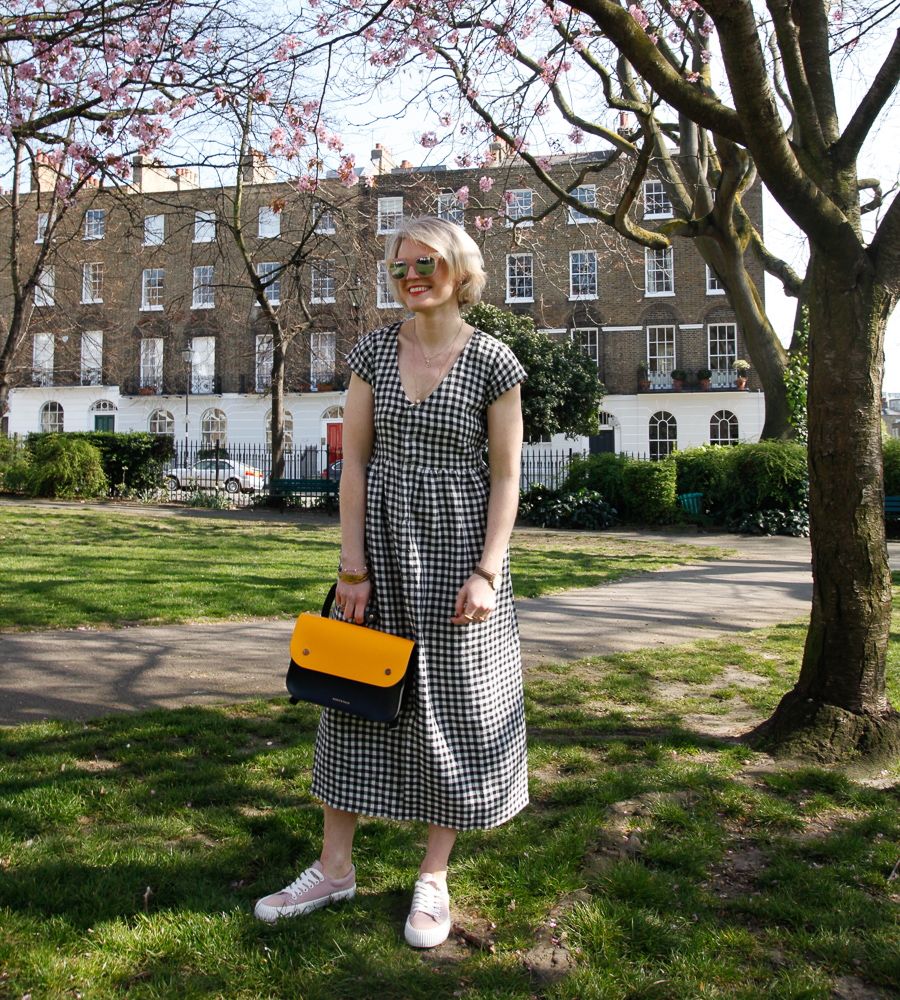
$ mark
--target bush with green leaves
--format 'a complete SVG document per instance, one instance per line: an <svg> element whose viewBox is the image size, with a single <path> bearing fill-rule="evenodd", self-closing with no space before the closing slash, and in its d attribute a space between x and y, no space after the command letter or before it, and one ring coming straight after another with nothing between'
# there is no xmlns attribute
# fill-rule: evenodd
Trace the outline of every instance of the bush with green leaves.
<svg viewBox="0 0 900 1000"><path fill-rule="evenodd" d="M64 435L39 435L33 446L29 443L31 458L23 487L27 495L34 497L46 497L60 499L105 497L108 490L108 481L103 468L99 449L86 440Z"/></svg>
<svg viewBox="0 0 900 1000"><path fill-rule="evenodd" d="M624 466L623 485L623 497L629 518L639 523L657 524L670 522L678 516L675 462L670 458L660 461L630 461Z"/></svg>
<svg viewBox="0 0 900 1000"><path fill-rule="evenodd" d="M580 489L587 489L599 493L608 503L622 514L625 512L624 492L624 469L631 459L624 455L607 452L583 458L575 457L570 464L566 480L560 486L565 491L574 492Z"/></svg>
<svg viewBox="0 0 900 1000"><path fill-rule="evenodd" d="M507 344L525 369L528 377L522 386L522 407L526 440L540 440L543 436L561 433L572 436L597 434L599 430L598 414L605 390L598 376L597 364L569 340L558 341L544 333L536 331L532 317L507 312L495 306L480 303L467 310L466 321Z"/></svg>
<svg viewBox="0 0 900 1000"><path fill-rule="evenodd" d="M113 492L128 495L160 485L164 466L174 453L174 440L171 436L137 432L95 432L66 432L60 436L68 439L85 441L99 449L105 474ZM27 441L27 449L33 454L40 441L49 435L31 434Z"/></svg>
<svg viewBox="0 0 900 1000"><path fill-rule="evenodd" d="M887 496L900 496L900 440L894 439L883 440L884 491Z"/></svg>
<svg viewBox="0 0 900 1000"><path fill-rule="evenodd" d="M597 492L583 489L572 492L552 489L539 484L522 493L518 513L523 519L542 527L599 530L616 526L618 513Z"/></svg>

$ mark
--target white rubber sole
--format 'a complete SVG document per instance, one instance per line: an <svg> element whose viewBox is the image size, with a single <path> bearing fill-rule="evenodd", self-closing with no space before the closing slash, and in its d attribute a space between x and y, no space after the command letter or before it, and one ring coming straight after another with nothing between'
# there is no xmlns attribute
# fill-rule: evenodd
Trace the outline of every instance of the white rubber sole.
<svg viewBox="0 0 900 1000"><path fill-rule="evenodd" d="M353 886L345 890L339 891L318 899L281 907L275 907L264 904L261 900L256 903L254 913L257 918L268 923L275 923L277 920L304 914L340 901L353 898L357 889Z"/></svg>
<svg viewBox="0 0 900 1000"><path fill-rule="evenodd" d="M411 926L409 917L405 926L405 940L411 947L420 948L433 948L443 943L449 935L451 927L451 919L449 915L444 922L432 928L418 929Z"/></svg>

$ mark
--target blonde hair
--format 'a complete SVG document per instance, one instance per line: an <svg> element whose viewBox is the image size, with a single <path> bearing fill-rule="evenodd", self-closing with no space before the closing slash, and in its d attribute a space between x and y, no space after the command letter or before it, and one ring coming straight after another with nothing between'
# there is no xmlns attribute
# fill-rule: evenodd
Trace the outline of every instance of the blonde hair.
<svg viewBox="0 0 900 1000"><path fill-rule="evenodd" d="M479 302L486 280L483 257L476 243L459 225L434 216L403 219L398 229L386 240L385 261L396 259L402 240L413 241L433 249L446 261L451 280L458 283L457 300L459 306L473 305ZM396 283L388 271L388 277L396 291Z"/></svg>

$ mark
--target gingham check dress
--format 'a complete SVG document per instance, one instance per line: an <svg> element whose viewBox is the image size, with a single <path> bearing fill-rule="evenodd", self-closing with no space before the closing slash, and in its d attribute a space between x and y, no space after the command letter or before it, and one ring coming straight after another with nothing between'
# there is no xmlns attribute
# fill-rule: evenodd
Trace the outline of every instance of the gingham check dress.
<svg viewBox="0 0 900 1000"><path fill-rule="evenodd" d="M526 741L519 639L507 553L495 609L485 622L462 626L451 625L457 593L481 558L486 529L490 474L482 456L487 437L487 407L526 376L510 349L477 329L440 385L418 406L407 399L398 373L398 323L367 333L347 356L350 369L373 387L375 436L367 479L366 544L378 628L419 642L419 666L410 697L395 729L328 708L322 711L315 748L312 793L332 807L373 816L425 821L455 829L485 829L504 823L528 803Z"/></svg>

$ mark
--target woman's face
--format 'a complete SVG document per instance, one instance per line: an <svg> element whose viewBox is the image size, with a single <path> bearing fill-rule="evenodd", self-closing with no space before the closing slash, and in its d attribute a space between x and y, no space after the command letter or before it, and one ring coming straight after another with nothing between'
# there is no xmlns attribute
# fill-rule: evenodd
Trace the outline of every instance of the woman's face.
<svg viewBox="0 0 900 1000"><path fill-rule="evenodd" d="M457 305L457 283L451 280L447 263L430 247L404 238L395 259L404 261L408 266L407 274L404 278L394 281L403 302L411 311L425 313L445 307L449 304ZM417 260L423 257L435 257L436 266L432 274L423 276L418 274L414 265Z"/></svg>

